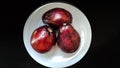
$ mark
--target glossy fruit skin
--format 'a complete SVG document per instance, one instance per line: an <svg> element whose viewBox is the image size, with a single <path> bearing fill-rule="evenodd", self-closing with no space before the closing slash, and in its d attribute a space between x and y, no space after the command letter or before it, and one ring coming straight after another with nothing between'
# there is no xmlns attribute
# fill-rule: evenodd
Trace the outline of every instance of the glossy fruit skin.
<svg viewBox="0 0 120 68"><path fill-rule="evenodd" d="M55 46L56 40L55 32L51 29L53 28L49 28L51 27L44 25L46 26L42 26L38 28L35 30L34 31L32 34L30 42L34 50L40 53L45 53L49 51L52 47L54 44Z"/></svg>
<svg viewBox="0 0 120 68"><path fill-rule="evenodd" d="M66 25L64 25L59 28L59 30L57 40L58 45L61 49L63 51L67 53L71 53L75 52L78 48L80 44L80 40L81 40L79 35L77 31L71 26L73 25L68 24Z"/></svg>
<svg viewBox="0 0 120 68"><path fill-rule="evenodd" d="M51 9L44 13L44 15L42 17L43 22L52 26L55 28L59 27L60 26L64 24L62 23L72 23L72 17L71 13L64 9L60 8L54 8L52 9Z"/></svg>

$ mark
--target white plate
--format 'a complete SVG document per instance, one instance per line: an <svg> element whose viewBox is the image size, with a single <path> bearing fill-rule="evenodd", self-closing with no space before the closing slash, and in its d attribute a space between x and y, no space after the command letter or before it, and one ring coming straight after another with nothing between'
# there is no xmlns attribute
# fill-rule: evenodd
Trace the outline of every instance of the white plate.
<svg viewBox="0 0 120 68"><path fill-rule="evenodd" d="M88 50L90 45L91 39L91 29L88 19L86 17L80 10L73 6L69 4L59 2L55 2L53 3L49 3L44 5L40 7L31 14L27 20L25 24L23 34L23 38L25 46L25 47L27 50L27 51L32 58L37 62L42 65L46 66L47 67L56 67L54 68L61 67L67 67L72 65L76 63L82 59ZM73 26L78 32L81 37L81 41L79 49L75 52L70 54L66 53L65 53L60 49L56 46L52 48L53 49L48 52L49 53L42 54L38 53L31 47L30 42L31 35L34 30L39 27L43 25L44 25L41 19L43 14L47 11L53 8L63 8L67 10L72 14L73 18L72 24Z"/></svg>

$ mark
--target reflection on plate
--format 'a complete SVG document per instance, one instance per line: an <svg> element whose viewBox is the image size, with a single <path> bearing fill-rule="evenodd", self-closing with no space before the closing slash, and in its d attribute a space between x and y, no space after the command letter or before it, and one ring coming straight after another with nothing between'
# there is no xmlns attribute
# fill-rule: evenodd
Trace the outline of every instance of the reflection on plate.
<svg viewBox="0 0 120 68"><path fill-rule="evenodd" d="M90 45L91 39L91 29L88 19L86 17L80 10L73 6L69 4L59 2L55 2L53 3L49 3L40 7L31 14L27 20L25 24L23 34L23 38L25 46L25 47L27 50L27 51L32 58L37 62L42 65L49 67L67 67L72 65L76 63L82 59L88 50ZM65 53L58 48L57 45L51 49L48 53L42 54L38 53L31 47L30 42L31 35L34 30L39 27L43 25L44 25L41 19L43 14L47 11L53 8L62 8L67 10L72 14L73 18L72 25L77 31L81 37L81 41L80 46L76 52L72 53Z"/></svg>

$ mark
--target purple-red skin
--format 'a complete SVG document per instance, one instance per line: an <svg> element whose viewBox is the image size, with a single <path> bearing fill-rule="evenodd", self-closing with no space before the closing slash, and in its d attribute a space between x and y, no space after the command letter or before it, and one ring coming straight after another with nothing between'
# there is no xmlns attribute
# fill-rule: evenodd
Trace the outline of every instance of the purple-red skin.
<svg viewBox="0 0 120 68"><path fill-rule="evenodd" d="M57 40L58 45L61 49L63 51L67 53L72 53L76 51L79 47L80 43L80 39L81 40L79 35L77 31L71 26L73 25L68 24L66 25L64 25L59 28L59 30Z"/></svg>
<svg viewBox="0 0 120 68"><path fill-rule="evenodd" d="M54 8L49 10L43 14L42 19L45 24L50 24L48 25L55 27L53 28L57 28L61 26L62 25L64 24L62 23L67 23L71 24L72 22L72 16L70 12L62 8Z"/></svg>
<svg viewBox="0 0 120 68"><path fill-rule="evenodd" d="M55 46L56 41L56 37L55 32L52 30L53 29L48 26L44 25L45 26L42 26L34 30L34 32L32 34L30 42L32 47L33 47L34 50L40 53L45 53L49 51L52 47L54 44Z"/></svg>

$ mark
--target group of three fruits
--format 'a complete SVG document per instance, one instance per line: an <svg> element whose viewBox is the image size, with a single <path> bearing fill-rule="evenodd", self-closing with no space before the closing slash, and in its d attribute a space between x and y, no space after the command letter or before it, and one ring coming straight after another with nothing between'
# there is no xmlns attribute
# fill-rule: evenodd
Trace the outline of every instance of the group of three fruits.
<svg viewBox="0 0 120 68"><path fill-rule="evenodd" d="M71 53L75 52L78 48L80 43L80 37L77 31L73 28L71 24L72 22L72 17L71 12L70 14L67 10L60 8L56 8L49 10L47 12L46 11L42 17L42 21L46 24L48 24L43 26L42 26L34 30L34 32L32 34L30 42L33 48L34 49L38 52L41 53L45 53L49 51L56 43L56 41L58 45L62 50L63 51L67 53ZM56 33L58 33L57 37L56 34Z"/></svg>

